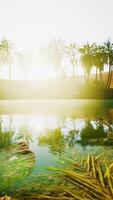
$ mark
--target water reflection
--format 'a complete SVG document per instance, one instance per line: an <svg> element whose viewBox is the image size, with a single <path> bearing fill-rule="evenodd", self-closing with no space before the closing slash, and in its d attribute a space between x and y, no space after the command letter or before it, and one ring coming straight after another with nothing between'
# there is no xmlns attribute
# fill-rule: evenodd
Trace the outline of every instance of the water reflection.
<svg viewBox="0 0 113 200"><path fill-rule="evenodd" d="M15 193L16 189L19 191L19 187L23 188L27 185L34 184L38 182L43 185L44 181L48 183L49 179L47 176L49 176L51 172L47 171L49 166L59 166L58 158L63 164L63 158L67 156L74 158L75 154L84 156L89 153L94 155L95 154L104 153L104 156L113 160L113 106L112 101L103 101L105 102L97 101L59 101L61 100L52 102L48 100L48 101L39 102L35 101L31 102L27 101L26 103L13 101L9 102L0 102L0 149L0 193L9 194ZM23 144L26 144L28 148L24 149L24 153L30 149L30 154L22 154L19 152L23 152L22 147ZM12 146L17 149L11 151ZM18 143L21 143L18 150Z"/></svg>
<svg viewBox="0 0 113 200"><path fill-rule="evenodd" d="M38 137L38 142L39 140L38 145L41 146L48 146L50 150L50 152L56 154L58 152L64 152L65 142L64 134L62 133L60 128L57 128L53 130L46 129L45 132L45 134Z"/></svg>
<svg viewBox="0 0 113 200"><path fill-rule="evenodd" d="M24 166L26 162L26 170L28 171L27 175L30 174L26 180L27 185L31 179L31 183L35 179L31 177L37 177L37 174L47 173L47 166L54 166L59 165L56 158L59 156L63 156L66 154L74 155L78 152L79 154L84 155L90 152L92 154L97 154L103 152L109 156L109 157L113 155L113 151L112 146L113 142L113 113L110 109L106 115L92 115L94 116L89 115L74 117L76 116L71 117L65 116L49 115L51 116L43 115L0 115L0 159L2 159L2 163L0 165L0 169L4 168L4 178L2 178L2 174L0 174L0 177L2 181L0 185L0 191L3 186L6 187L5 180L10 181L10 176L7 180L11 170L15 167L15 178L18 173L18 179L14 178L15 180L15 184L12 183L12 189L18 188L18 184L20 173L21 170L21 177L26 177L26 172ZM17 145L17 144L22 142L26 143L27 145L33 153L33 158L34 160L31 166L35 163L35 167L29 170L27 168L28 163L29 159L27 160L22 158L21 162L18 162L18 158L21 159L16 153L16 158L13 152L4 153L6 149L10 147L12 143ZM7 181L7 187L10 191L10 187ZM5 156L6 160L4 162L4 154ZM23 161L23 167L21 166ZM22 182L22 180L20 184L21 186ZM21 169L19 172L18 169ZM9 158L7 158L9 154Z"/></svg>
<svg viewBox="0 0 113 200"><path fill-rule="evenodd" d="M93 142L93 139L97 139L96 142L102 139L106 138L113 133L113 126L110 119L109 118L104 120L105 119L95 117L95 120L89 119L77 119L56 117L54 116L49 117L31 116L16 115L10 116L4 115L0 117L0 148L5 147L11 144L16 142L18 143L23 141L27 143L27 145L32 146L32 144L37 142L37 145L41 147L44 146L48 146L51 152L54 153L62 151L67 148L72 147L76 144L75 143L79 141L82 144L88 144L91 140L91 138Z"/></svg>
<svg viewBox="0 0 113 200"><path fill-rule="evenodd" d="M16 136L15 140L19 142L24 142L29 146L31 141L32 142L33 142L32 138L32 134L31 131L27 125L22 125L21 127L20 125L19 132Z"/></svg>
<svg viewBox="0 0 113 200"><path fill-rule="evenodd" d="M100 140L98 139L106 138L107 136L108 130L109 132L107 125L105 129L105 123L104 125L102 121L98 121L94 123L96 124L93 124L90 120L86 120L85 123L85 124L80 134L81 136L81 142L84 143L89 143L87 142L91 139L95 139ZM107 127L107 131L106 129Z"/></svg>
<svg viewBox="0 0 113 200"><path fill-rule="evenodd" d="M9 116L9 122L7 128L3 128L3 121L1 116L0 119L0 149L3 148L10 146L12 142L12 137L13 139L14 132L12 128L12 118L13 117Z"/></svg>

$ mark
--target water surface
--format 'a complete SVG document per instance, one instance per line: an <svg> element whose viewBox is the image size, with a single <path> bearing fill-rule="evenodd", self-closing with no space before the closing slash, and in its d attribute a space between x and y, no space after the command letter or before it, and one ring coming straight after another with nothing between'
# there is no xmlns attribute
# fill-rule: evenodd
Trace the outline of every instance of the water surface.
<svg viewBox="0 0 113 200"><path fill-rule="evenodd" d="M70 156L74 156L77 152L81 157L89 153L94 154L104 153L111 160L113 156L113 144L112 140L113 136L113 101L111 100L55 100L38 100L27 101L21 100L17 101L13 100L14 101L0 101L0 159L4 155L5 150L11 145L16 143L17 144L24 141L28 144L35 157L35 165L31 170L29 174L25 173L22 178L15 178L15 182L10 181L8 184L3 187L2 181L0 183L0 192L3 193L7 192L12 193L17 190L24 185L33 183L33 182L37 176L42 176L42 174L49 177L51 176L51 171L47 169L51 166L60 167L60 163L59 160L63 159L62 155L67 152ZM15 158L14 156L11 162L13 167L19 167L15 165ZM42 179L39 179L41 185L45 181L43 177ZM0 178L2 179L2 173L0 173ZM49 180L48 178L46 180L49 184ZM1 170L2 165L1 163L0 168ZM7 174L5 170L4 173Z"/></svg>

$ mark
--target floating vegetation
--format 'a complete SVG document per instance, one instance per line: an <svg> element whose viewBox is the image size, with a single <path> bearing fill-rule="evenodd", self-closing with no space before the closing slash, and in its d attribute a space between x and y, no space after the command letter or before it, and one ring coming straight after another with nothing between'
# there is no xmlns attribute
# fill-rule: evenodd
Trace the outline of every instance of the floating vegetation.
<svg viewBox="0 0 113 200"><path fill-rule="evenodd" d="M10 189L13 185L14 187L17 183L19 181L29 174L31 171L31 169L34 165L35 160L34 158L34 154L28 149L26 144L25 143L21 143L19 144L13 145L10 147L1 151L0 152L0 162L1 160L0 169L0 193L4 193L4 191L8 190L10 184Z"/></svg>
<svg viewBox="0 0 113 200"><path fill-rule="evenodd" d="M45 134L40 136L39 138L38 136L39 146L44 146L48 145L50 150L53 154L57 154L57 152L64 152L64 148L60 148L63 147L64 147L65 143L65 139L63 134L62 133L60 128L57 128L53 130L46 129L45 132Z"/></svg>
<svg viewBox="0 0 113 200"><path fill-rule="evenodd" d="M4 136L2 133L4 129L2 127L0 132L1 140L5 144L0 150L0 162L1 160L0 169L0 200L34 200L38 199L65 200L63 199L72 200L76 199L79 200L109 200L113 199L113 165L112 161L113 159L112 148L106 145L104 147L99 145L103 145L106 138L108 142L108 140L112 139L112 125L108 126L102 121L95 121L95 127L91 120L86 120L84 125L80 131L77 129L72 127L66 135L59 127L52 129L49 128L39 134L37 141L37 134L33 134L31 129L27 128L27 126L22 126L18 129L20 134L14 133L14 136L11 126L6 130L10 132L7 134L5 131ZM98 140L95 144L100 146L100 147L95 146L94 152L89 144L92 143L93 145L95 139ZM76 138L80 138L82 142L89 145L80 145L76 140ZM29 145L34 152L34 153L30 152ZM4 139L8 134L9 140ZM33 168L35 160L36 162L35 167ZM12 144L12 142L16 142L16 144ZM43 152L43 147L45 148ZM90 153L88 156L88 151ZM35 152L35 157L34 159L34 154Z"/></svg>
<svg viewBox="0 0 113 200"><path fill-rule="evenodd" d="M103 155L94 156L90 155L89 154L87 158L85 158L81 163L75 162L75 164L71 166L74 168L70 169L60 169L60 173L63 175L63 179L67 182L64 184L69 183L71 183L72 186L74 186L73 190L69 185L66 187L66 191L67 191L74 196L75 194L75 199L96 199L100 200L104 199L108 200L109 199L113 199L113 165L112 161L111 163L107 161L103 161L102 156Z"/></svg>
<svg viewBox="0 0 113 200"><path fill-rule="evenodd" d="M56 184L54 183L49 185L45 184L41 185L40 184L38 180L38 175L35 184L32 180L32 184L27 185L26 184L24 188L19 189L14 196L16 199L21 200L26 200L30 199L35 200L39 199L44 200L42 199L63 200L65 199L70 200L104 200L102 199L108 200L112 200L113 198L113 163L109 161L104 162L103 158L103 154L95 156L89 155L80 161L78 161L78 158L71 162L71 157L69 160L71 163L71 167L67 168L65 166L61 168L54 168L52 167L48 169L55 173L51 174L51 178L47 175L41 178L47 179L51 181L53 178L57 180ZM68 157L67 155L67 160L64 160L68 162Z"/></svg>

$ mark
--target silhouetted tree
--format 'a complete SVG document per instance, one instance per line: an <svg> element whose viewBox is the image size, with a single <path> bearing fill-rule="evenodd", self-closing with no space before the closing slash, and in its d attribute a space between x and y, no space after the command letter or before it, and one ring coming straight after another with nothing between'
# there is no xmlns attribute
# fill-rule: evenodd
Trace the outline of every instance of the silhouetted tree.
<svg viewBox="0 0 113 200"><path fill-rule="evenodd" d="M105 49L107 58L107 60L106 64L108 65L109 69L108 76L106 84L106 88L110 88L112 78L112 74L113 60L113 44L109 38L104 44Z"/></svg>
<svg viewBox="0 0 113 200"><path fill-rule="evenodd" d="M74 43L70 43L70 44L66 46L64 52L65 50L65 54L69 57L71 64L73 67L73 78L75 78L75 73L76 75L75 70L76 65L77 67L78 52L78 49L76 44Z"/></svg>
<svg viewBox="0 0 113 200"><path fill-rule="evenodd" d="M89 81L90 72L93 66L93 60L94 50L95 44L91 44L87 43L88 44L83 45L83 47L79 48L80 56L81 65L84 67L84 73L85 79L88 83Z"/></svg>
<svg viewBox="0 0 113 200"><path fill-rule="evenodd" d="M62 62L64 57L64 41L63 41L59 39L57 41L56 39L51 41L50 41L49 45L47 47L48 57L50 64L52 64L54 67L56 71L57 77L58 75L58 73L61 69Z"/></svg>
<svg viewBox="0 0 113 200"><path fill-rule="evenodd" d="M6 40L1 40L0 47L0 64L3 65L7 65L9 70L9 80L11 80L12 76L12 64L14 63L14 59L12 53L12 47L8 40L4 39Z"/></svg>

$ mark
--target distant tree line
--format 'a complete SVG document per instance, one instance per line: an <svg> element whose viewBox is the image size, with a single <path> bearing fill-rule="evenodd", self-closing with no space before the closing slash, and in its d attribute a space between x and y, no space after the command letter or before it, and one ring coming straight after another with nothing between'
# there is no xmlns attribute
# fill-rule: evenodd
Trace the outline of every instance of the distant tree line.
<svg viewBox="0 0 113 200"><path fill-rule="evenodd" d="M41 50L41 55L47 59L48 57L48 61L52 64L53 64L57 73L61 68L63 59L68 58L72 66L73 70L73 78L77 77L76 76L76 68L78 65L79 62L83 68L84 72L84 78L87 83L89 83L91 71L94 67L96 72L95 77L95 82L97 85L97 81L102 87L109 88L110 88L111 83L112 79L113 67L113 44L109 38L104 44L99 45L95 43L88 43L88 42L81 47L78 47L75 43L71 43L67 45L61 40L60 39L58 40L54 40L50 41L49 45ZM108 75L106 83L104 82L103 77L103 73L105 69L105 66L109 67L108 68Z"/></svg>
<svg viewBox="0 0 113 200"><path fill-rule="evenodd" d="M80 47L74 43L67 44L63 41L59 39L57 41L56 39L51 41L50 40L49 44L44 47L40 48L39 52L40 58L44 63L49 65L49 64L53 66L56 72L56 76L58 76L62 68L62 63L66 58L70 62L69 66L72 65L73 73L73 79L75 79L77 75L76 70L77 66L81 65L83 67L84 73L84 80L89 84L92 67L93 68L95 68L95 84L99 83L99 85L106 88L110 88L111 83L112 79L113 69L113 44L111 40L109 38L105 43L101 44L91 43L88 42ZM13 52L12 47L9 41L5 39L0 41L0 65L7 65L9 70L9 80L11 80L12 68L11 66L14 64L14 60L16 60L24 69L25 75L25 79L27 79L27 73L29 69L30 55L31 54L27 52L23 53L11 53ZM103 72L106 72L105 71L106 66L108 69L108 74L106 82L104 81L103 76Z"/></svg>

